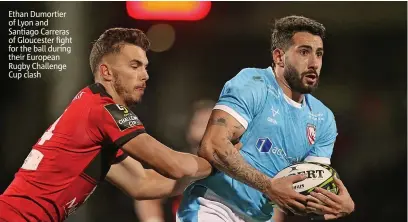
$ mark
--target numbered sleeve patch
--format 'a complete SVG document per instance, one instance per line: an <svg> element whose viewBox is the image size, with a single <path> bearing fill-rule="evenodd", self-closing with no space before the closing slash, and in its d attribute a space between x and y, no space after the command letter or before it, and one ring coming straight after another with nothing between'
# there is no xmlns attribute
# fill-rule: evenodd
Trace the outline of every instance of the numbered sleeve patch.
<svg viewBox="0 0 408 222"><path fill-rule="evenodd" d="M110 105L105 105L105 108L112 117L120 130L122 131L135 126L142 125L141 121L138 118L133 112L126 107L118 104L108 104Z"/></svg>

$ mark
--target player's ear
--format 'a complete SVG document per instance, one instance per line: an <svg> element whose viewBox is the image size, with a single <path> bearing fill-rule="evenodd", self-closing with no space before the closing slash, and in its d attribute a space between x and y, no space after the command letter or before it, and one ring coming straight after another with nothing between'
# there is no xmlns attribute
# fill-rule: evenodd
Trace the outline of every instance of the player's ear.
<svg viewBox="0 0 408 222"><path fill-rule="evenodd" d="M273 50L272 53L274 64L276 64L278 66L283 68L284 66L284 51L278 48L277 48Z"/></svg>
<svg viewBox="0 0 408 222"><path fill-rule="evenodd" d="M98 73L101 79L102 79L106 81L111 81L113 78L113 76L108 67L107 64L101 63L98 67L99 71Z"/></svg>

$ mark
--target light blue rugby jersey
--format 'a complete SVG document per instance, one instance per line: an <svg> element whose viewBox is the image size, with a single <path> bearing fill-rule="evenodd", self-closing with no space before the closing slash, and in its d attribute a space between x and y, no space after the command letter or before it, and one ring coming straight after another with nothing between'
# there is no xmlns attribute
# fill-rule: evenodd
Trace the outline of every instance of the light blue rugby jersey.
<svg viewBox="0 0 408 222"><path fill-rule="evenodd" d="M257 169L270 177L274 176L281 170L291 164L302 161L311 161L329 164L337 134L336 123L332 112L321 102L311 95L305 95L302 105L293 101L286 97L276 81L272 68L269 67L265 69L247 68L242 70L233 78L225 84L215 109L224 110L237 119L246 129L241 139L243 146L240 152L246 161ZM232 178L221 172L196 182L186 189L185 196L178 213L182 219L184 211L198 210L189 196L190 189L198 184L210 189L227 202L230 207L237 208L245 214L255 220L265 221L269 219L273 213L273 209L262 193Z"/></svg>

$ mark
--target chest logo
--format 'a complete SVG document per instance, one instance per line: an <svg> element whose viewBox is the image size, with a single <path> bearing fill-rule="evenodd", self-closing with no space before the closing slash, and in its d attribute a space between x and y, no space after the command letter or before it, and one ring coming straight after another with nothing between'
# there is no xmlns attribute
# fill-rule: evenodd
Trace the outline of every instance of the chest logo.
<svg viewBox="0 0 408 222"><path fill-rule="evenodd" d="M309 144L312 145L315 143L316 133L316 126L315 126L312 124L308 124L307 127L306 134Z"/></svg>
<svg viewBox="0 0 408 222"><path fill-rule="evenodd" d="M273 106L271 109L272 113L272 117L268 117L267 120L267 121L272 123L276 125L277 123L278 125L277 119L276 121L275 117L280 114L279 111L279 109L277 109L275 110Z"/></svg>

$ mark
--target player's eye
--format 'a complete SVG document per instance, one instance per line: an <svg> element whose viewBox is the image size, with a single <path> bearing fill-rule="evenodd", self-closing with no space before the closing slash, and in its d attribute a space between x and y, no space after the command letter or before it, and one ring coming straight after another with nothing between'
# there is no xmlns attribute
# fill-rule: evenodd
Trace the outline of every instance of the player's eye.
<svg viewBox="0 0 408 222"><path fill-rule="evenodd" d="M323 56L323 52L318 52L316 53L318 57L322 57Z"/></svg>
<svg viewBox="0 0 408 222"><path fill-rule="evenodd" d="M302 50L300 50L300 54L304 56L308 55L309 51L304 49Z"/></svg>

